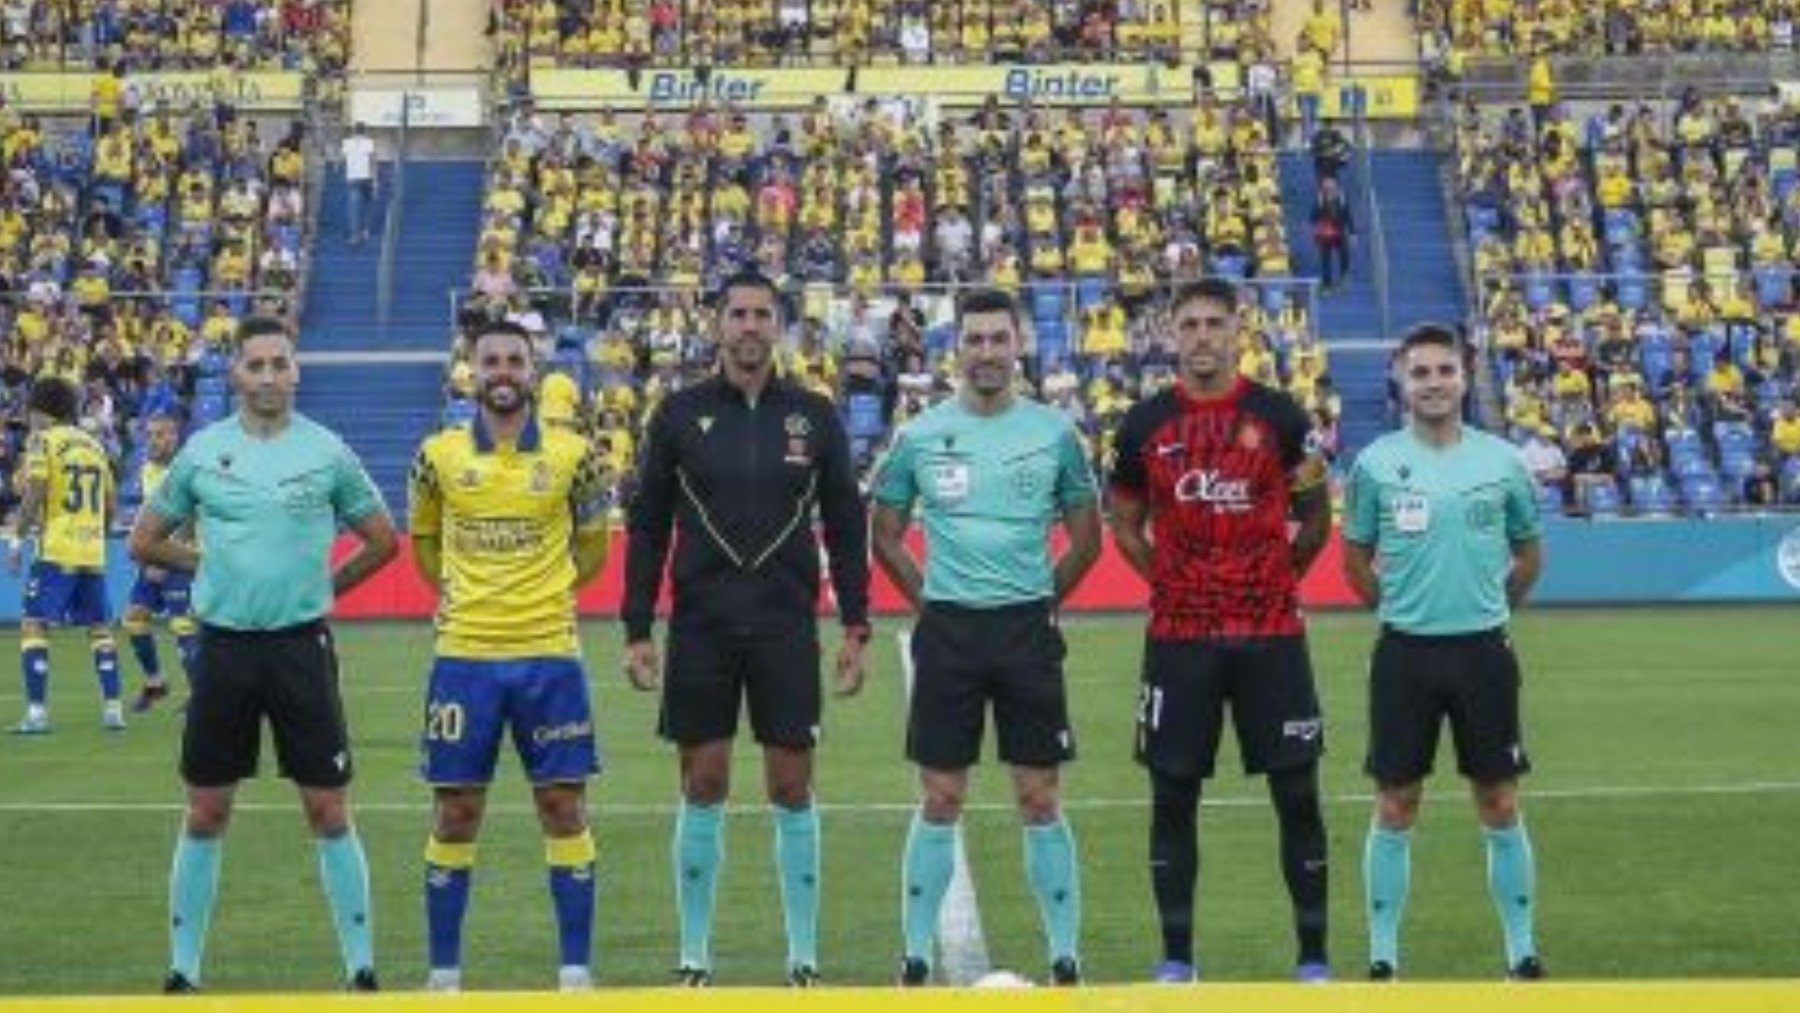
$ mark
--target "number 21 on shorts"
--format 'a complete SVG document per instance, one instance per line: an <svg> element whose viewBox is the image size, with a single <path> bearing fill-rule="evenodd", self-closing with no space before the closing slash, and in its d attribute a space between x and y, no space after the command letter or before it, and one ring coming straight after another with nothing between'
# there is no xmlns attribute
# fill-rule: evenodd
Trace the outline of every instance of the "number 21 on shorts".
<svg viewBox="0 0 1800 1013"><path fill-rule="evenodd" d="M1150 730L1159 728L1163 706L1164 692L1162 688L1146 684L1140 686L1137 707L1137 719L1140 726Z"/></svg>

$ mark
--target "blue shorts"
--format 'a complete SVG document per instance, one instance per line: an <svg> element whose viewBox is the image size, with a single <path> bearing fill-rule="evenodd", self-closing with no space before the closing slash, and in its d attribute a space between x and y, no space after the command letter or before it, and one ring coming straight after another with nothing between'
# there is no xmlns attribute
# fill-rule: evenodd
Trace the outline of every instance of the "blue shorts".
<svg viewBox="0 0 1800 1013"><path fill-rule="evenodd" d="M141 606L155 616L177 617L191 615L191 596L192 574L180 571L166 571L159 580L151 580L143 570L139 570L129 593L129 603L134 606Z"/></svg>
<svg viewBox="0 0 1800 1013"><path fill-rule="evenodd" d="M55 563L39 560L32 564L24 591L23 612L25 617L52 625L75 626L106 625L110 620L105 575L102 571L68 570Z"/></svg>
<svg viewBox="0 0 1800 1013"><path fill-rule="evenodd" d="M578 657L559 657L495 660L440 657L434 661L430 676L421 746L423 778L433 785L487 785L493 778L503 730L508 726L529 782L536 784L582 781L600 769L586 674Z"/></svg>

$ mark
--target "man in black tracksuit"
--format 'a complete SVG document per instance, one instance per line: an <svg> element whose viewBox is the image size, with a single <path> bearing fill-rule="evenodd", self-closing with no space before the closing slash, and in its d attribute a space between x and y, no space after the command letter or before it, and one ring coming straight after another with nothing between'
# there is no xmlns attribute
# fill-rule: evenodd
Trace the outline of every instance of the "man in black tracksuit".
<svg viewBox="0 0 1800 1013"><path fill-rule="evenodd" d="M844 637L835 664L839 693L854 694L862 684L869 580L866 519L843 425L830 401L774 375L774 348L783 328L778 294L770 280L751 272L726 280L718 297L719 374L667 397L649 423L640 458L638 487L630 509L623 617L627 638L626 673L640 690L664 687L659 732L680 747L683 801L674 834L681 936L678 976L684 985L711 983L710 939L732 744L742 699L747 698L752 729L763 748L768 795L775 808L776 850L788 937L787 981L802 986L816 984L819 828L812 797L812 757L820 722L819 645L815 616L821 564L813 527L815 504L820 515ZM651 632L672 530L676 536L666 681Z"/></svg>

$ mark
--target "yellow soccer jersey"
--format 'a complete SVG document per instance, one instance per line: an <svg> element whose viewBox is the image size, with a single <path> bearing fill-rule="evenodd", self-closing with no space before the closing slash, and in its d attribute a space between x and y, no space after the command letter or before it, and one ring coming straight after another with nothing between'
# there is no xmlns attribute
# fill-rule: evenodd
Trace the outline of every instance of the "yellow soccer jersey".
<svg viewBox="0 0 1800 1013"><path fill-rule="evenodd" d="M105 567L107 525L114 494L111 466L105 450L91 435L74 426L56 425L31 437L26 456L26 474L31 482L43 483L41 559L69 569L98 570Z"/></svg>
<svg viewBox="0 0 1800 1013"><path fill-rule="evenodd" d="M442 565L437 654L465 658L508 658L575 655L579 653L574 611L576 570L573 554L575 532L605 527L605 461L575 432L530 421L516 445L494 445L478 419L469 426L443 431L427 439L418 453L409 479L410 521L412 534L439 536Z"/></svg>

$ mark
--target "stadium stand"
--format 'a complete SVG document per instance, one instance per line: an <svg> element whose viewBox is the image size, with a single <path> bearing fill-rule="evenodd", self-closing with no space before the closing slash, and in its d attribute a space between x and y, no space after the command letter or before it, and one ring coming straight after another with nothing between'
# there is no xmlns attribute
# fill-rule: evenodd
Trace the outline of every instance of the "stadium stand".
<svg viewBox="0 0 1800 1013"><path fill-rule="evenodd" d="M1253 282L1245 372L1293 388L1310 406L1335 420L1339 407L1312 324L1312 287L1292 278L1275 158L1264 123L1248 107L1204 98L1191 115L1113 105L1093 112L987 105L967 117L945 115L934 128L875 98L834 112L823 99L795 120L703 105L683 116L521 112L508 127L493 165L465 312L514 315L558 350L558 360L596 393L590 419L626 464L644 412L668 388L708 367L707 319L699 294L741 266L756 265L791 293L797 334L790 369L844 402L865 464L878 449L890 426L948 390L951 286L981 283L1019 293L1031 319L1036 351L1027 378L1037 395L1068 406L1104 456L1113 423L1135 397L1172 377L1172 350L1155 342L1169 285L1210 272ZM470 407L453 393L448 418L465 418Z"/></svg>
<svg viewBox="0 0 1800 1013"><path fill-rule="evenodd" d="M1779 2L1711 0L1674 4L1612 0L1596 5L1556 2L1525 4L1495 4L1472 0L1426 0L1417 6L1421 40L1426 51L1465 56L1506 57L1539 53L1598 55L1791 51L1794 42L1795 12L1790 5Z"/></svg>
<svg viewBox="0 0 1800 1013"><path fill-rule="evenodd" d="M1773 440L1775 424L1794 397L1800 321L1794 300L1793 241L1797 224L1794 108L1779 99L1753 110L1734 97L1704 98L1691 89L1670 105L1600 106L1582 120L1556 111L1537 134L1521 108L1494 117L1469 104L1458 122L1458 191L1477 267L1485 331L1503 387L1506 420L1519 439L1538 433L1563 440L1571 469L1561 493L1572 510L1665 513L1674 501L1701 513L1739 505L1768 505L1764 477L1776 480L1775 500L1800 502L1799 467Z"/></svg>
<svg viewBox="0 0 1800 1013"><path fill-rule="evenodd" d="M9 168L0 190L0 331L7 337L0 373L13 405L35 376L57 373L84 385L84 421L119 457L122 492L135 496L143 419L154 413L177 413L198 426L230 410L222 349L243 314L292 312L304 281L312 181L310 146L303 120L233 106L234 91L223 76L238 71L334 71L344 64L349 4L335 0L236 0L214 5L144 5L98 0L77 20L66 5L20 1L0 8L0 53L9 71L44 72L41 78L20 77L0 105L0 153ZM15 461L24 420L10 413L5 462ZM204 89L187 91L170 76L189 70L208 71Z"/></svg>

